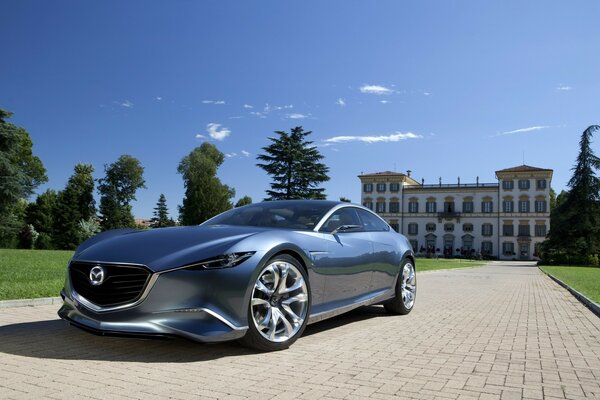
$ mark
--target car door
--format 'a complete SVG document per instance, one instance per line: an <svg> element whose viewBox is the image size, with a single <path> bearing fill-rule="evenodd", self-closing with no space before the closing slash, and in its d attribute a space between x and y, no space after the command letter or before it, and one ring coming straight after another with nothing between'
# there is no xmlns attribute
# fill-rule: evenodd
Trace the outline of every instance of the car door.
<svg viewBox="0 0 600 400"><path fill-rule="evenodd" d="M390 226L380 218L367 210L357 209L357 212L361 220L365 232L369 234L369 238L372 242L373 252L370 266L372 270L372 277L370 291L375 292L383 291L392 288L399 269L401 257L397 249L398 243L395 232L391 232Z"/></svg>
<svg viewBox="0 0 600 400"><path fill-rule="evenodd" d="M358 207L343 207L334 212L323 225L319 231L328 242L327 249L327 255L319 259L319 269L325 276L325 301L335 308L335 303L341 301L346 302L350 299L359 298L370 290L371 282L371 272L370 265L373 253L370 234L364 230L357 213Z"/></svg>

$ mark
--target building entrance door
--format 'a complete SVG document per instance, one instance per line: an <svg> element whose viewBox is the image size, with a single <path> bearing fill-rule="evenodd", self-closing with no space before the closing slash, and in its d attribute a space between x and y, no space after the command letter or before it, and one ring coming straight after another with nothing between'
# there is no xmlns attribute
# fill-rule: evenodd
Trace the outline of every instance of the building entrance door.
<svg viewBox="0 0 600 400"><path fill-rule="evenodd" d="M529 250L530 246L529 243L520 243L519 246L520 259L529 259Z"/></svg>

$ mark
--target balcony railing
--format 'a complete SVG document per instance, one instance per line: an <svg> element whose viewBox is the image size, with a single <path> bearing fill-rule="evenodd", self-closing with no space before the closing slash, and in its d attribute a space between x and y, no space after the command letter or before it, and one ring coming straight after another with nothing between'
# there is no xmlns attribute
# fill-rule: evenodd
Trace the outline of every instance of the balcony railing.
<svg viewBox="0 0 600 400"><path fill-rule="evenodd" d="M459 212L440 212L436 215L438 216L438 220L441 224L442 220L447 220L456 219L458 223L459 222L460 222L461 213Z"/></svg>

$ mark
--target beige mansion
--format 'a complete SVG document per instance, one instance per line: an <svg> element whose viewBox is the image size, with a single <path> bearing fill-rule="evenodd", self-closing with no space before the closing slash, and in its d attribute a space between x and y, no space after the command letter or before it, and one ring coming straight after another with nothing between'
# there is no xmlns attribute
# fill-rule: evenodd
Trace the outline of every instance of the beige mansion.
<svg viewBox="0 0 600 400"><path fill-rule="evenodd" d="M496 171L497 183L474 183L461 184L460 179L454 184L443 184L441 178L437 184L425 184L412 178L410 170L405 174L390 171L358 175L361 182L361 203L379 214L397 231L404 234L410 241L416 253L426 253L450 256L482 255L502 259L516 259L527 260L536 259L538 246L545 238L550 225L549 195L553 170L524 165Z"/></svg>

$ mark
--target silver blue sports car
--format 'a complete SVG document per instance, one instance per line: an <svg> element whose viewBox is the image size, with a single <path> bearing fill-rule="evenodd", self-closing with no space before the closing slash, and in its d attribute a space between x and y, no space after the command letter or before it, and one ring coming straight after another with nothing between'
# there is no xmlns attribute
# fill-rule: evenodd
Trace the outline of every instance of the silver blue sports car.
<svg viewBox="0 0 600 400"><path fill-rule="evenodd" d="M382 304L390 313L407 314L413 309L416 292L415 261L411 246L405 237L393 231L385 221L365 207L332 201L296 200L263 202L233 209L217 216L198 226L165 228L144 231L130 230L114 230L99 234L80 245L68 266L65 286L61 293L64 303L57 314L73 325L95 333L138 336L177 336L204 342L240 339L245 345L268 351L286 348L300 336L307 324L337 315L363 305Z"/></svg>

